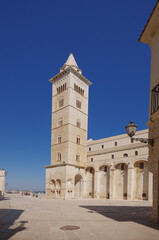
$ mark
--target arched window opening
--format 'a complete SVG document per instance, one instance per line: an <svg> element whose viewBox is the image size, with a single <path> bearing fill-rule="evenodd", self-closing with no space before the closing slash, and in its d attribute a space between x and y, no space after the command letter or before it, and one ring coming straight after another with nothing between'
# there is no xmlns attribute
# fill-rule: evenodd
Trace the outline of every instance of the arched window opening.
<svg viewBox="0 0 159 240"><path fill-rule="evenodd" d="M61 85L61 91L62 93L62 89L63 89Z"/></svg>
<svg viewBox="0 0 159 240"><path fill-rule="evenodd" d="M89 151L91 151L91 147L89 147Z"/></svg>
<svg viewBox="0 0 159 240"><path fill-rule="evenodd" d="M102 149L104 149L104 145L101 145Z"/></svg>
<svg viewBox="0 0 159 240"><path fill-rule="evenodd" d="M124 156L122 157L128 157L128 154L126 153L122 155Z"/></svg>
<svg viewBox="0 0 159 240"><path fill-rule="evenodd" d="M63 83L63 92L65 89L65 85Z"/></svg>
<svg viewBox="0 0 159 240"><path fill-rule="evenodd" d="M66 86L67 86L65 82L65 89L66 91Z"/></svg>
<svg viewBox="0 0 159 240"><path fill-rule="evenodd" d="M91 162L93 162L93 158L91 158Z"/></svg>
<svg viewBox="0 0 159 240"><path fill-rule="evenodd" d="M58 153L58 161L61 161L61 153Z"/></svg>
<svg viewBox="0 0 159 240"><path fill-rule="evenodd" d="M110 156L113 158L111 159L114 159L114 155Z"/></svg>
<svg viewBox="0 0 159 240"><path fill-rule="evenodd" d="M115 142L114 145L117 146L117 142Z"/></svg>
<svg viewBox="0 0 159 240"><path fill-rule="evenodd" d="M58 136L58 144L62 143L61 142L61 136Z"/></svg>
<svg viewBox="0 0 159 240"><path fill-rule="evenodd" d="M135 155L137 156L138 155L138 151L135 151Z"/></svg>

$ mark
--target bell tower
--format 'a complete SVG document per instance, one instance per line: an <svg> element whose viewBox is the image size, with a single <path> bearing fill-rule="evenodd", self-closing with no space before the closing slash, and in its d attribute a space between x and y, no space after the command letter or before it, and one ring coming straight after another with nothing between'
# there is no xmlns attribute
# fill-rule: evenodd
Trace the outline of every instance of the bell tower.
<svg viewBox="0 0 159 240"><path fill-rule="evenodd" d="M76 168L83 167L86 162L87 156L87 132L88 110L88 101L89 85L92 83L84 77L81 70L78 66L76 62L72 52L66 62L60 70L60 73L49 80L52 84L52 119L51 142L51 165L46 167L46 172L50 172L50 179L54 179L55 182L58 178L61 182L61 177L66 179L63 179L63 183L67 181L66 176L68 173L67 166L71 166ZM63 191L63 195L65 195Z"/></svg>

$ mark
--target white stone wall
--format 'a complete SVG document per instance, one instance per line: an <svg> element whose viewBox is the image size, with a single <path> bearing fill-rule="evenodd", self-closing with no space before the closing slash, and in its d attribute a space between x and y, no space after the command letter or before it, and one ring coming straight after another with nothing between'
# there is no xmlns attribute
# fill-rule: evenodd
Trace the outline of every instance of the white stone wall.
<svg viewBox="0 0 159 240"><path fill-rule="evenodd" d="M3 199L4 198L5 188L5 177L6 173L5 170L1 170L0 168L0 199Z"/></svg>

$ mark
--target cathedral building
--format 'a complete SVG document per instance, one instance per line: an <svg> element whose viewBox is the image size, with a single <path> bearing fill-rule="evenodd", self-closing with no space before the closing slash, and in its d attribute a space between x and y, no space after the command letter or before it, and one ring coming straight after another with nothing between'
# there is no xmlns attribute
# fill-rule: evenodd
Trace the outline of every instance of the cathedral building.
<svg viewBox="0 0 159 240"><path fill-rule="evenodd" d="M78 66L72 53L57 75L50 79L52 86L52 119L51 142L51 165L46 166L46 195L50 198L61 198L65 199L74 198L94 198L117 199L140 200L147 200L152 201L152 173L148 172L147 164L148 158L148 148L147 144L134 142L125 134L97 140L87 139L88 105L89 87L92 83L82 75L82 71ZM148 130L143 130L136 133L136 137L148 138Z"/></svg>

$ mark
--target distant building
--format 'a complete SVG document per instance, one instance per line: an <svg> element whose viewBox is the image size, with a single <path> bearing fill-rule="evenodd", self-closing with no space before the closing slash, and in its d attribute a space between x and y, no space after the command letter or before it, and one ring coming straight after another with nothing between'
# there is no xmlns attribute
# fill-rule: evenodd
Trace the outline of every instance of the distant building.
<svg viewBox="0 0 159 240"><path fill-rule="evenodd" d="M7 173L4 171L6 170L0 169L0 199L3 199L4 198L5 186L5 177Z"/></svg>
<svg viewBox="0 0 159 240"><path fill-rule="evenodd" d="M140 143L131 141L127 134L96 140L89 139L87 142L88 103L88 93L91 82L84 77L81 70L78 66L72 54L70 54L68 60L60 70L60 73L50 79L53 87L52 94L52 117L51 152L51 165L46 167L46 193L48 197L55 198L94 198L123 199L136 200L141 199L148 200L152 200L152 173L148 172L147 168L148 152L148 148L147 144ZM148 138L148 130L143 130L136 133L137 137Z"/></svg>

